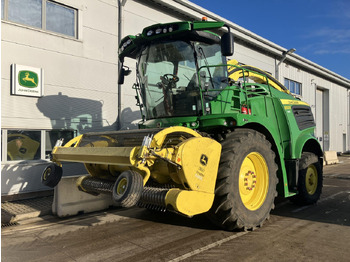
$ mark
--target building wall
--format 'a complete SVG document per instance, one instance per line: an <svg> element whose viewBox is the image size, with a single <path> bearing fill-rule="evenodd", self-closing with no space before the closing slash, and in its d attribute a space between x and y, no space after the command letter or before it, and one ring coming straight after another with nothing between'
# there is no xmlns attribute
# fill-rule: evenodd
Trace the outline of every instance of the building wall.
<svg viewBox="0 0 350 262"><path fill-rule="evenodd" d="M302 92L301 99L310 104L315 118L316 118L316 130L315 134L316 136L324 146L324 150L333 150L339 152L343 152L349 150L349 132L348 128L349 124L348 95L348 89L338 84L317 75L308 72L299 67L293 66L287 63L286 63L281 66L282 76L284 77L302 83ZM316 93L317 89L323 91L325 100L322 108L317 104ZM323 110L323 127L320 126L320 119L317 119L317 110ZM347 145L344 151L344 142ZM321 134L321 128L323 131Z"/></svg>
<svg viewBox="0 0 350 262"><path fill-rule="evenodd" d="M1 98L2 130L34 130L71 129L76 130L77 134L89 131L115 130L117 117L117 82L118 66L117 62L118 46L118 8L117 1L109 0L100 1L90 0L79 0L75 1L62 0L58 1L78 10L78 39L68 37L34 28L5 21L2 21ZM50 189L41 185L40 178L42 171L47 164L47 160L28 160L8 161L5 151L2 156L1 172L2 180L2 195L31 192ZM19 64L43 69L44 79L44 96L39 98L35 97L17 96L11 95L11 64ZM64 175L81 174L84 170L81 165L65 164L64 169ZM3 137L2 146L8 142ZM44 135L41 144L47 142Z"/></svg>
<svg viewBox="0 0 350 262"><path fill-rule="evenodd" d="M118 0L59 0L55 1L78 9L78 38L75 39L2 20L2 48L1 87L2 130L42 130L42 143L45 143L45 131L55 129L73 129L80 133L89 131L116 130L118 99L117 79L118 67ZM322 76L323 73L315 73L318 69L310 70L298 56L292 56L280 65L280 80L287 78L302 84L301 98L310 104L314 113L318 110L316 102L316 88L322 89L327 93L329 108L327 112L329 144L327 145L329 150L344 151L344 133L346 138L346 150L350 149L349 85L345 86L336 81L329 80ZM127 0L123 10L122 36L140 33L144 27L157 23L163 23L182 20L198 20L204 15L210 15L211 19L224 20L218 16L187 1L139 0ZM282 48L231 23L232 31L236 38L234 59L244 64L249 64L260 68L274 75ZM40 184L40 175L49 160L7 161L6 151L3 150L1 167L2 173L2 195L32 192L49 189ZM10 69L11 64L17 64L43 68L44 72L44 96L39 98L10 95L11 76ZM121 104L122 112L120 116L122 129L136 128L141 115L135 101L135 91L131 87L135 81L136 61L125 58L125 64L134 72L127 77L121 91L122 100ZM64 166L64 172L67 176L85 172L82 166L70 164ZM7 143L6 135L2 137L2 147ZM322 133L317 136L326 136Z"/></svg>
<svg viewBox="0 0 350 262"><path fill-rule="evenodd" d="M59 128L69 128L69 122L62 120L77 115L75 106L79 108L80 113L95 114L98 110L98 117L93 120L92 127L97 128L112 126L116 122L117 68L117 7L113 0L104 2L91 0L89 1L75 1L73 7L77 8L82 22L79 26L79 39L73 39L10 23L2 22L2 87L2 122L3 128L31 128L50 129L54 127ZM44 69L45 96L41 98L10 96L10 67L12 63L42 68Z"/></svg>

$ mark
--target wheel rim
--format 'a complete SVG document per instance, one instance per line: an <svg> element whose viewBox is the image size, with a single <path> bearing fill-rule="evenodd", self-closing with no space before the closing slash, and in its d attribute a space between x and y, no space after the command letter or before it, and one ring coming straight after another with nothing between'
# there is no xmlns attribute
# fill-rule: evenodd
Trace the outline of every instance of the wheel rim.
<svg viewBox="0 0 350 262"><path fill-rule="evenodd" d="M51 171L51 168L47 168L44 173L43 176L43 180L46 181Z"/></svg>
<svg viewBox="0 0 350 262"><path fill-rule="evenodd" d="M117 186L117 194L121 195L122 194L126 191L127 184L127 180L128 179L125 178L121 179Z"/></svg>
<svg viewBox="0 0 350 262"><path fill-rule="evenodd" d="M265 200L267 195L269 182L269 174L267 164L263 156L256 152L252 152L246 156L242 163L240 170L239 177L239 189L240 195L242 202L247 209L252 210L256 210L261 207Z"/></svg>
<svg viewBox="0 0 350 262"><path fill-rule="evenodd" d="M318 176L316 167L314 165L310 165L307 170L305 179L306 179L305 183L306 185L306 189L309 195L313 195L316 192L318 180Z"/></svg>

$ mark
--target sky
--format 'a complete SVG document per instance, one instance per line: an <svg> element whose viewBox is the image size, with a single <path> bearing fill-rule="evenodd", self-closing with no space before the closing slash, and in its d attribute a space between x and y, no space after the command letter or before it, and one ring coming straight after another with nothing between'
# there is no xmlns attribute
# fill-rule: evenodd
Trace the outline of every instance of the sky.
<svg viewBox="0 0 350 262"><path fill-rule="evenodd" d="M266 39L287 49L293 48L297 49L295 53L332 71L350 80L350 0L239 0L189 0L192 2L212 12L217 14L246 29Z"/></svg>

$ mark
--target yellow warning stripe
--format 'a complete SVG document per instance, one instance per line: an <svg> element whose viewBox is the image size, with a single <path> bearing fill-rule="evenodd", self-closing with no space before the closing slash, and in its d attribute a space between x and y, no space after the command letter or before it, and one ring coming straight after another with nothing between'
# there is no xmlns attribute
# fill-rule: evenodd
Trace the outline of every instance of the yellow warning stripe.
<svg viewBox="0 0 350 262"><path fill-rule="evenodd" d="M281 103L284 105L304 105L309 106L309 104L305 102L297 100L283 99L281 99Z"/></svg>

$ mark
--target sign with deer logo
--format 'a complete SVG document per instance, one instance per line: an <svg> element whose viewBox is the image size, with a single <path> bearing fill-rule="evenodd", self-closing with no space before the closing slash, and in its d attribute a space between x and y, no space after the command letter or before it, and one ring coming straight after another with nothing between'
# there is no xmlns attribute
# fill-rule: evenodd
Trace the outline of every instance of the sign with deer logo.
<svg viewBox="0 0 350 262"><path fill-rule="evenodd" d="M12 82L12 90L11 95L19 95L37 97L43 97L43 76L41 68L36 68L28 66L21 65L15 64L11 64Z"/></svg>

